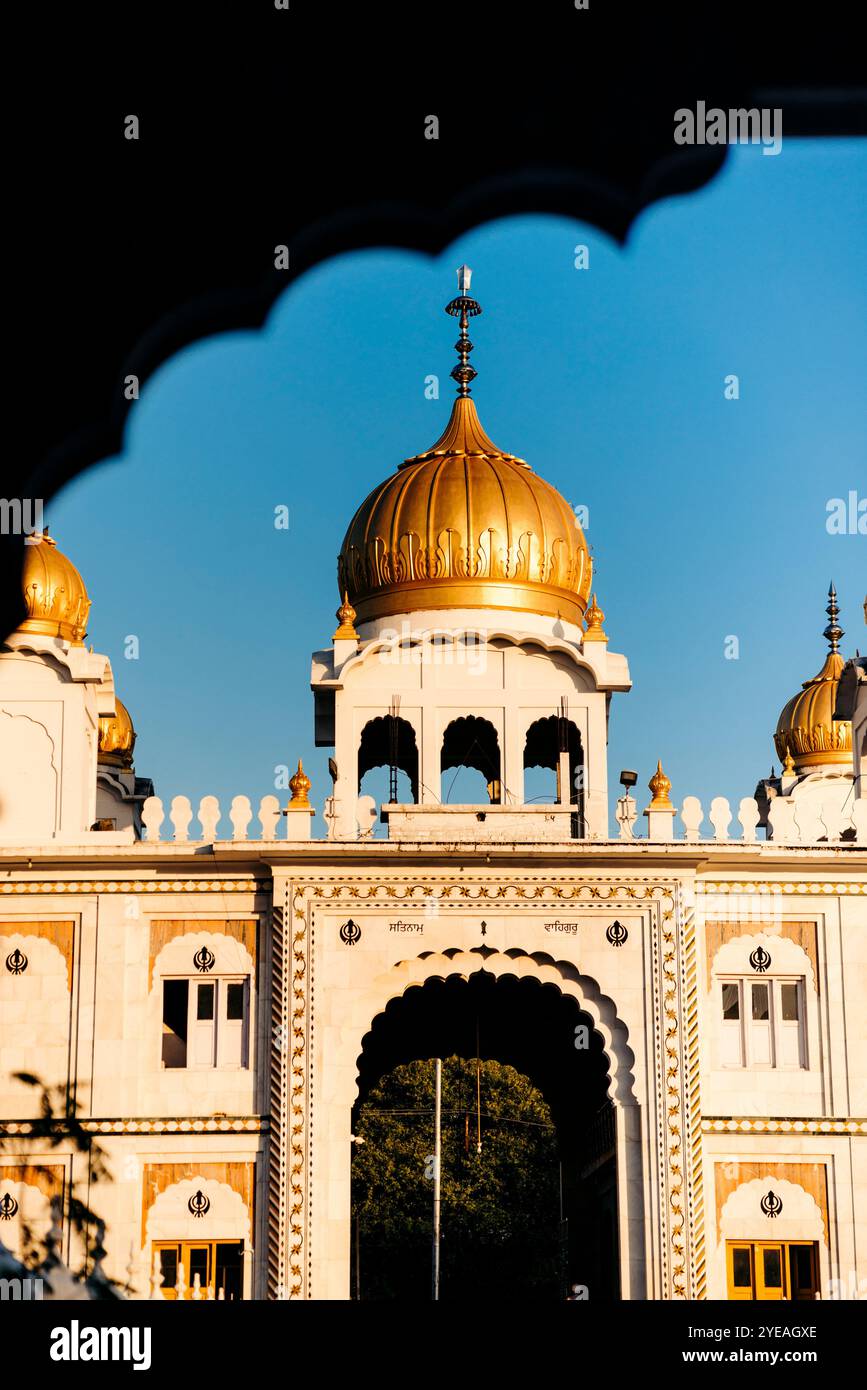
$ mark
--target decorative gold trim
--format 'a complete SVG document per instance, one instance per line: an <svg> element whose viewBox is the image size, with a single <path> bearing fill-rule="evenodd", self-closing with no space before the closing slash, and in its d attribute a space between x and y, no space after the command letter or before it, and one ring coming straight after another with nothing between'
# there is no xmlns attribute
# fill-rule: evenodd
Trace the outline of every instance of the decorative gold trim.
<svg viewBox="0 0 867 1390"><path fill-rule="evenodd" d="M305 1054L307 1046L307 1002L305 994L307 917L303 890L296 888L293 894L291 923L292 947L291 1073L289 1080L289 1108L291 1120L289 1135L290 1162L289 1167L289 1262L290 1284L288 1295L290 1299L304 1298L303 1251L306 1227L309 1221L310 1188L307 1155L305 1149Z"/></svg>
<svg viewBox="0 0 867 1390"><path fill-rule="evenodd" d="M124 894L143 893L220 892L253 892L266 893L271 891L271 880L201 880L188 878L184 880L108 880L6 881L0 884L0 893L11 896L30 894L67 893L119 893Z"/></svg>
<svg viewBox="0 0 867 1390"><path fill-rule="evenodd" d="M703 1133L712 1134L733 1133L786 1135L815 1134L831 1136L837 1134L867 1136L867 1118L839 1118L745 1117L721 1117L705 1116L702 1120Z"/></svg>
<svg viewBox="0 0 867 1390"><path fill-rule="evenodd" d="M798 895L824 895L828 896L847 895L867 895L867 882L838 883L794 881L764 882L754 881L720 881L696 880L694 886L697 895L718 894L733 894L758 893Z"/></svg>
<svg viewBox="0 0 867 1390"><path fill-rule="evenodd" d="M97 1118L81 1119L77 1122L86 1132L100 1135L125 1134L145 1135L219 1133L267 1133L269 1128L268 1116L228 1117L196 1117L184 1116L165 1118ZM30 1120L0 1121L0 1135L29 1137L38 1121ZM63 1122L59 1120L58 1125L61 1133Z"/></svg>
<svg viewBox="0 0 867 1390"><path fill-rule="evenodd" d="M686 1078L686 1116L689 1138L689 1194L688 1209L690 1296L700 1300L706 1298L706 1273L701 1099L700 1088L700 1035L698 1001L699 964L695 914L692 908L684 909L680 892L683 921L684 956L683 989L685 1021L684 1038L684 1059Z"/></svg>

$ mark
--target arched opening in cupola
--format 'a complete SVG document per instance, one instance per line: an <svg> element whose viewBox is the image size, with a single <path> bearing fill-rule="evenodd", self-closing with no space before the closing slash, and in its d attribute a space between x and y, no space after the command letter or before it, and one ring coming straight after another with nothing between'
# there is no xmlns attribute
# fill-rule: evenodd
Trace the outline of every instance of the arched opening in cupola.
<svg viewBox="0 0 867 1390"><path fill-rule="evenodd" d="M570 804L576 807L577 824L576 833L583 836L584 758L581 736L576 724L561 712L538 719L527 730L523 756L524 778L524 803L549 802L553 804Z"/></svg>
<svg viewBox="0 0 867 1390"><path fill-rule="evenodd" d="M419 757L415 729L409 721L395 714L389 714L371 719L363 728L359 747L358 762L358 792L371 795L378 804L395 801L400 804L418 803Z"/></svg>
<svg viewBox="0 0 867 1390"><path fill-rule="evenodd" d="M470 715L457 718L448 725L444 732L441 754L441 775L452 770L452 777L441 779L441 802L472 805L499 804L503 801L501 778L501 753L496 729L490 721L484 718Z"/></svg>

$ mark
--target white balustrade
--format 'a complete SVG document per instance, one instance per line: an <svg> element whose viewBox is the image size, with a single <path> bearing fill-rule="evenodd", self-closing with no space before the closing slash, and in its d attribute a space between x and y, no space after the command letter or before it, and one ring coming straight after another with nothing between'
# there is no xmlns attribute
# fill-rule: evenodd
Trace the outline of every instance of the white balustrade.
<svg viewBox="0 0 867 1390"><path fill-rule="evenodd" d="M742 828L743 840L747 842L754 842L756 838L756 828L760 819L758 804L754 797L746 797L741 799L739 806L738 819Z"/></svg>
<svg viewBox="0 0 867 1390"><path fill-rule="evenodd" d="M248 827L253 815L250 801L248 797L239 795L234 797L230 809L229 816L233 829L233 840L246 840Z"/></svg>
<svg viewBox="0 0 867 1390"><path fill-rule="evenodd" d="M217 829L221 812L218 799L213 795L202 797L199 805L198 816L202 831L202 841L207 842L212 842L218 838Z"/></svg>
<svg viewBox="0 0 867 1390"><path fill-rule="evenodd" d="M718 842L728 840L728 828L732 818L732 814L728 800L723 797L715 797L711 803L709 819L714 828L715 838Z"/></svg>
<svg viewBox="0 0 867 1390"><path fill-rule="evenodd" d="M165 818L163 804L160 798L155 796L151 796L145 799L142 810L142 819L144 830L144 838L148 841L160 839L160 830Z"/></svg>
<svg viewBox="0 0 867 1390"><path fill-rule="evenodd" d="M703 821L704 815L700 800L694 796L687 796L684 800L680 815L685 828L685 840L690 841L698 841L701 837L700 828Z"/></svg>
<svg viewBox="0 0 867 1390"><path fill-rule="evenodd" d="M193 813L190 798L183 796L175 796L172 801L169 816L174 828L174 839L178 842L186 842L189 838L189 826L193 817Z"/></svg>

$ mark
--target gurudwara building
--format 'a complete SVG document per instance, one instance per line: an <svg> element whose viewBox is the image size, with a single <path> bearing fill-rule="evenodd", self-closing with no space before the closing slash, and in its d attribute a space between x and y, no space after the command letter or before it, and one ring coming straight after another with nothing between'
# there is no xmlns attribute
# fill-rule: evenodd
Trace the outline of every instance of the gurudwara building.
<svg viewBox="0 0 867 1390"><path fill-rule="evenodd" d="M672 796L664 747L645 750L655 770L643 805L623 773L623 796L608 804L607 724L631 686L627 657L611 649L587 545L572 508L526 461L502 450L484 432L471 393L469 320L480 312L462 267L459 295L447 308L459 321L457 395L441 437L379 482L350 520L340 554L338 627L311 659L316 745L329 750L332 784L319 837L300 763L287 806L276 798L163 802L134 767L135 732L107 659L84 644L91 602L82 575L47 533L30 538L23 577L27 618L0 650L0 1236L13 1253L60 1214L70 1262L69 1196L87 1194L107 1225L105 1271L142 1298L347 1299L350 1295L350 1184L354 1108L380 1076L411 1058L473 1054L479 1017L482 1055L513 1065L541 1089L556 1120L569 1232L568 1274L599 1300L852 1298L867 1293L867 675L863 659L844 660L834 588L823 639L803 654L808 679L781 711L774 738L780 768L736 804ZM59 1088L105 1153L111 1181L89 1185L89 1154L62 1136L51 1144L37 1124L39 1093L19 1072ZM477 804L451 804L447 788L459 766L481 773ZM379 806L359 788L370 769L389 768L390 799ZM552 789L546 802L524 795L529 770L546 769Z"/></svg>

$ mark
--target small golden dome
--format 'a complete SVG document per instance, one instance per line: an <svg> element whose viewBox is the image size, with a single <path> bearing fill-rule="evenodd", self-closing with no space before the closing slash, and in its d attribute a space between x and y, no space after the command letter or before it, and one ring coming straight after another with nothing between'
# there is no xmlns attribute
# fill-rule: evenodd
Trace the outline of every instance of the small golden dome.
<svg viewBox="0 0 867 1390"><path fill-rule="evenodd" d="M38 533L25 546L22 584L27 616L18 630L50 636L59 636L78 645L83 643L91 603L81 576L73 564L57 547L54 539L46 533Z"/></svg>
<svg viewBox="0 0 867 1390"><path fill-rule="evenodd" d="M581 625L590 591L592 566L587 544L572 508L553 486L537 476L524 461L499 449L484 432L471 397L457 397L445 432L428 451L406 460L391 477L372 491L350 522L339 556L339 586L347 593L360 621L419 609L468 608L515 609L550 615Z"/></svg>
<svg viewBox="0 0 867 1390"><path fill-rule="evenodd" d="M116 714L112 717L104 717L99 719L98 744L98 762L130 769L133 764L133 753L136 737L136 733L129 712L123 703L116 696L115 703Z"/></svg>
<svg viewBox="0 0 867 1390"><path fill-rule="evenodd" d="M672 785L670 780L662 769L661 760L658 760L657 769L649 781L648 786L653 798L647 810L653 811L660 810L674 810L673 804L668 796Z"/></svg>
<svg viewBox="0 0 867 1390"><path fill-rule="evenodd" d="M357 615L355 610L348 600L348 596L345 591L343 602L336 612L339 626L332 636L332 640L357 640L358 636L354 626Z"/></svg>
<svg viewBox="0 0 867 1390"><path fill-rule="evenodd" d="M837 624L838 608L835 588L831 584L827 609L830 621L823 634L829 641L830 650L820 671L803 685L801 691L790 699L780 714L774 739L778 756L784 761L790 754L797 770L828 764L852 764L852 727L850 721L838 721L833 719L839 681L846 662L838 650L839 640L844 634Z"/></svg>
<svg viewBox="0 0 867 1390"><path fill-rule="evenodd" d="M292 793L290 805L294 808L309 806L309 792L312 782L303 770L302 761L299 757L297 771L289 780L289 787Z"/></svg>
<svg viewBox="0 0 867 1390"><path fill-rule="evenodd" d="M608 638L603 629L605 614L598 605L596 593L594 593L590 604L585 613L586 627L583 641L600 641L607 642Z"/></svg>
<svg viewBox="0 0 867 1390"><path fill-rule="evenodd" d="M473 348L467 333L468 321L483 311L469 293L471 271L464 265L458 269L459 296L446 306L446 313L459 319L458 362L451 373L459 388L444 434L426 451L408 459L366 498L350 523L340 552L338 581L361 622L403 612L443 608L513 609L559 617L581 627L591 587L592 565L585 537L568 502L523 460L499 449L483 430L469 391L476 372L468 360Z"/></svg>

